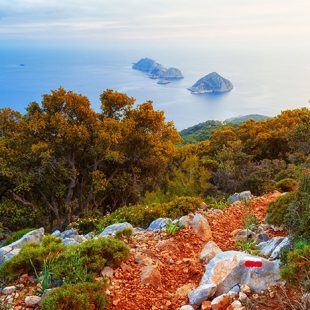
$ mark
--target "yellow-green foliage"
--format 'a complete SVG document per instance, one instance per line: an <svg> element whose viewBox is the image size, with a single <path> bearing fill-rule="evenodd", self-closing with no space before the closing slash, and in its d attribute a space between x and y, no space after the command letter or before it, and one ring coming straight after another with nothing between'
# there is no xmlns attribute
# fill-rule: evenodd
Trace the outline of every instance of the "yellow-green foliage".
<svg viewBox="0 0 310 310"><path fill-rule="evenodd" d="M277 182L275 186L277 190L279 190L281 192L293 192L297 190L298 188L298 182L295 180L291 178L286 178Z"/></svg>
<svg viewBox="0 0 310 310"><path fill-rule="evenodd" d="M10 244L17 240L18 240L22 237L29 232L34 230L34 228L27 228L20 230L13 233L7 238L5 240L3 244L3 246Z"/></svg>
<svg viewBox="0 0 310 310"><path fill-rule="evenodd" d="M307 242L303 241L302 242L298 242L294 249L290 251L287 251L281 255L281 259L283 263L281 270L281 277L286 280L289 285L298 286L302 286L308 291L310 291L310 246Z"/></svg>
<svg viewBox="0 0 310 310"><path fill-rule="evenodd" d="M294 201L296 197L296 193L288 193L284 195L279 197L276 201L270 203L270 204L267 210L267 223L275 225L280 226L284 224L285 222L285 216L286 216L288 212L289 204L293 202Z"/></svg>
<svg viewBox="0 0 310 310"><path fill-rule="evenodd" d="M41 271L46 260L51 260L61 253L65 250L65 248L60 238L55 238L51 236L45 236L41 245L31 243L27 244L21 249L20 253L4 263L0 267L0 278L12 278L17 277L25 273L34 273L33 266L37 270Z"/></svg>
<svg viewBox="0 0 310 310"><path fill-rule="evenodd" d="M57 310L61 309L84 310L94 310L92 309L102 310L107 309L109 302L109 297L105 294L106 284L103 282L98 282L96 283L80 283L76 285L65 285L60 288L57 288L50 292L47 296L43 298L41 305L41 310Z"/></svg>
<svg viewBox="0 0 310 310"><path fill-rule="evenodd" d="M89 216L90 217L84 217L70 223L70 224L68 227L68 229L73 229L77 231L82 234L85 234L95 230L98 225L100 219Z"/></svg>
<svg viewBox="0 0 310 310"><path fill-rule="evenodd" d="M133 230L130 228L125 228L122 230L116 231L115 234L115 238L120 239L129 239L131 238L133 234Z"/></svg>
<svg viewBox="0 0 310 310"><path fill-rule="evenodd" d="M128 222L137 227L141 227L146 228L154 220L161 217L168 217L174 219L195 211L202 203L202 199L195 197L179 197L168 203L159 204L159 203L147 206L140 205L128 206L120 208L110 214L106 215L100 222L99 229L101 230L106 227L112 224L120 222Z"/></svg>

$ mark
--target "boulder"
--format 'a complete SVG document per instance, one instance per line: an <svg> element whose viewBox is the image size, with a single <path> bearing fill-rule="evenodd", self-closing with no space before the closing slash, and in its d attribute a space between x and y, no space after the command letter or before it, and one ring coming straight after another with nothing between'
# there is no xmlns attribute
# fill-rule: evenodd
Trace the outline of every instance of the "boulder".
<svg viewBox="0 0 310 310"><path fill-rule="evenodd" d="M183 216L179 219L179 223L182 227L186 228L190 227L190 224L194 216L194 214L190 213L192 214L190 214Z"/></svg>
<svg viewBox="0 0 310 310"><path fill-rule="evenodd" d="M259 233L256 237L255 242L258 244L262 242L265 242L271 239L269 237L266 233Z"/></svg>
<svg viewBox="0 0 310 310"><path fill-rule="evenodd" d="M209 74L200 79L191 87L188 89L193 93L197 94L210 93L223 93L231 91L233 87L232 83L228 80L224 78L217 73L213 72Z"/></svg>
<svg viewBox="0 0 310 310"><path fill-rule="evenodd" d="M55 230L51 235L54 237L60 237L61 233L59 230Z"/></svg>
<svg viewBox="0 0 310 310"><path fill-rule="evenodd" d="M222 252L222 251L214 241L209 241L204 247L199 256L200 260L204 261L203 262L203 263L207 263L218 254Z"/></svg>
<svg viewBox="0 0 310 310"><path fill-rule="evenodd" d="M73 238L64 238L63 240L63 244L66 246L74 245L78 245L80 243L78 242Z"/></svg>
<svg viewBox="0 0 310 310"><path fill-rule="evenodd" d="M184 298L194 289L195 285L194 283L190 283L186 284L182 286L177 289L176 293L179 297Z"/></svg>
<svg viewBox="0 0 310 310"><path fill-rule="evenodd" d="M73 229L70 229L65 231L61 233L60 233L59 237L63 239L67 238L71 238L76 235L78 235L78 232L77 231Z"/></svg>
<svg viewBox="0 0 310 310"><path fill-rule="evenodd" d="M205 272L201 280L200 285L215 285L217 288L215 294L217 296L229 292L229 290L237 284L241 285L246 284L249 288L255 292L259 292L266 289L270 285L275 285L280 278L279 269L280 261L270 261L257 256L253 256L243 252L233 251L228 251L217 254L205 267Z"/></svg>
<svg viewBox="0 0 310 310"><path fill-rule="evenodd" d="M170 221L171 223L171 219L169 218L159 218L155 220L149 225L150 226L146 229L149 231L153 231L160 230L166 227L166 226Z"/></svg>
<svg viewBox="0 0 310 310"><path fill-rule="evenodd" d="M285 248L289 247L290 245L290 241L288 237L287 237L283 239L279 245L275 248L270 256L270 259L275 259L279 258L280 252Z"/></svg>
<svg viewBox="0 0 310 310"><path fill-rule="evenodd" d="M33 307L37 306L40 302L41 301L41 297L37 296L27 296L25 299L25 305L28 307Z"/></svg>
<svg viewBox="0 0 310 310"><path fill-rule="evenodd" d="M269 257L277 247L284 239L284 237L275 237L265 242L260 242L262 243L258 244L258 249L260 250L260 254L264 256Z"/></svg>
<svg viewBox="0 0 310 310"><path fill-rule="evenodd" d="M244 192L236 193L232 195L228 198L228 203L232 204L233 203L237 201L247 201L251 199L253 197L250 191L242 191Z"/></svg>
<svg viewBox="0 0 310 310"><path fill-rule="evenodd" d="M127 222L122 222L124 223L119 223L113 224L105 228L99 236L100 237L114 236L116 232L120 231L124 231L123 230L128 228L130 229L134 229L133 228L131 224Z"/></svg>
<svg viewBox="0 0 310 310"><path fill-rule="evenodd" d="M15 292L17 288L15 287L17 286L7 286L9 287L4 287L2 290L2 294L6 295L10 295Z"/></svg>
<svg viewBox="0 0 310 310"><path fill-rule="evenodd" d="M208 222L206 218L202 215L198 213L196 213L193 218L190 224L195 234L203 240L206 241L212 239L212 232Z"/></svg>
<svg viewBox="0 0 310 310"><path fill-rule="evenodd" d="M157 267L158 266L152 265L146 265L148 266L144 266L141 270L141 283L145 284L149 284L153 286L154 288L158 288L162 287L161 276L161 275Z"/></svg>
<svg viewBox="0 0 310 310"><path fill-rule="evenodd" d="M202 284L197 288L189 293L188 297L191 305L198 305L198 306L204 301L213 296L216 290L216 285L214 284Z"/></svg>
<svg viewBox="0 0 310 310"><path fill-rule="evenodd" d="M228 203L231 204L237 201L239 201L239 195L240 194L236 193L232 195L228 198Z"/></svg>

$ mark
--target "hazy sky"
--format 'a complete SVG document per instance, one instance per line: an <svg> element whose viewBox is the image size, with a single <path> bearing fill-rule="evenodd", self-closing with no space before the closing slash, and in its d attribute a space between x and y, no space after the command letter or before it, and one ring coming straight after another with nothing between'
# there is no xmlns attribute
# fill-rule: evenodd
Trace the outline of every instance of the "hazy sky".
<svg viewBox="0 0 310 310"><path fill-rule="evenodd" d="M181 0L0 0L0 42L36 41L49 42L103 42L114 44L118 42L147 43L161 44L169 42L173 43L188 44L192 42L224 45L228 44L237 45L259 45L263 46L269 44L282 46L291 45L308 45L310 40L310 0Z"/></svg>

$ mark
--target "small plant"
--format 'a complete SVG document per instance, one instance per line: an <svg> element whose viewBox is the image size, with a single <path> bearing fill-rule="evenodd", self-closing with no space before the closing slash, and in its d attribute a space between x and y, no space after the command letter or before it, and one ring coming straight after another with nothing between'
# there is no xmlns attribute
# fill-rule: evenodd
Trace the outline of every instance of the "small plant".
<svg viewBox="0 0 310 310"><path fill-rule="evenodd" d="M133 234L133 230L130 228L123 228L125 229L116 232L115 234L115 238L120 239L125 239L129 240L131 239Z"/></svg>
<svg viewBox="0 0 310 310"><path fill-rule="evenodd" d="M256 249L256 245L255 241L251 240L246 240L248 241L239 241L235 243L235 247L242 251L253 255L257 255L259 252L260 251Z"/></svg>
<svg viewBox="0 0 310 310"><path fill-rule="evenodd" d="M36 278L40 285L38 292L39 294L43 294L45 290L51 288L52 286L52 274L48 265L45 261L45 264L44 262L42 274L40 277L36 269L31 260L30 261L30 262L33 267L35 274Z"/></svg>
<svg viewBox="0 0 310 310"><path fill-rule="evenodd" d="M255 226L256 228L258 224L258 220L255 214L246 214L245 220L244 221L244 225L247 230L251 230L255 229Z"/></svg>
<svg viewBox="0 0 310 310"><path fill-rule="evenodd" d="M224 196L219 198L216 198L209 196L206 198L206 202L209 208L211 208L223 210L229 207L229 203L228 203L226 198Z"/></svg>
<svg viewBox="0 0 310 310"><path fill-rule="evenodd" d="M183 226L181 225L180 224L178 221L174 223L174 222L170 220L166 225L165 228L165 232L167 236L176 236L180 230L181 230Z"/></svg>
<svg viewBox="0 0 310 310"><path fill-rule="evenodd" d="M48 295L42 299L41 306L41 310L57 310L61 309L84 310L91 310L95 309L99 310L103 310L108 308L109 300L108 296L104 292L107 286L106 282L102 281L101 282L91 283L87 282L74 285L64 285L60 288L53 289Z"/></svg>

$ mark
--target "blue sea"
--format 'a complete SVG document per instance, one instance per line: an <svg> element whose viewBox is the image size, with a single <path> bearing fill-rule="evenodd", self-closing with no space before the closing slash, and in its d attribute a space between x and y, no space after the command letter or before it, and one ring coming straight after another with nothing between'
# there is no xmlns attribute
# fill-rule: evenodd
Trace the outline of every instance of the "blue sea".
<svg viewBox="0 0 310 310"><path fill-rule="evenodd" d="M141 103L147 100L153 100L155 109L164 110L167 120L173 120L178 129L183 129L195 124L211 119L223 120L232 117L254 113L272 116L283 110L308 106L310 97L310 70L309 51L300 49L283 50L244 49L186 48L182 49L164 48L151 49L135 48L71 48L51 47L47 48L39 47L18 48L1 47L0 52L0 107L9 107L24 112L29 102L41 100L41 95L61 86L65 88L88 96L95 111L100 109L99 96L102 91L109 88L123 92L137 99L137 103ZM143 57L149 57L154 59L165 66L173 66L181 69L185 79L165 85L158 85L155 80L149 79L145 74L131 69L132 63ZM186 89L200 78L214 70L232 82L235 88L230 93L219 95L193 95Z"/></svg>

